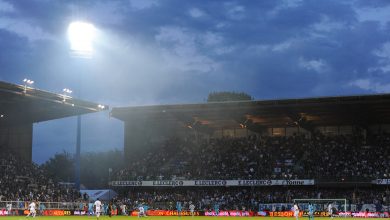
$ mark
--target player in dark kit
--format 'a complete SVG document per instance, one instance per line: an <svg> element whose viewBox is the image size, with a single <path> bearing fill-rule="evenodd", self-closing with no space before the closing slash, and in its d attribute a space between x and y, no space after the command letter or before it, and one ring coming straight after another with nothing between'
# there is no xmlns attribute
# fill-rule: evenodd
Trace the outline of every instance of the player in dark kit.
<svg viewBox="0 0 390 220"><path fill-rule="evenodd" d="M112 202L109 202L108 207L108 213L109 217L112 217Z"/></svg>

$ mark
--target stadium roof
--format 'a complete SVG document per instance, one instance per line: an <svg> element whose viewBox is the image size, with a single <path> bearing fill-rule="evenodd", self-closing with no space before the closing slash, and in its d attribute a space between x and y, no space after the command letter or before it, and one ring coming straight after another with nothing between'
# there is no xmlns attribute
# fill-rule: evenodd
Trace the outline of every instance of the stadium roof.
<svg viewBox="0 0 390 220"><path fill-rule="evenodd" d="M56 94L41 90L23 86L0 81L0 126L6 126L16 124L24 124L44 121L82 114L90 113L108 109L108 106L105 106L104 109L98 107L98 104L68 97L67 96L64 102L64 94Z"/></svg>
<svg viewBox="0 0 390 220"><path fill-rule="evenodd" d="M377 95L347 96L335 97L327 97L292 99L248 101L226 102L221 102L198 104L168 105L113 108L111 113L113 117L117 118L123 121L129 121L139 118L151 119L157 123L172 123L183 126L197 126L206 128L223 129L246 127L253 130L262 129L269 127L281 127L298 126L308 129L318 126L347 125L358 125L365 126L375 124L386 124L390 123L390 94L379 94Z"/></svg>

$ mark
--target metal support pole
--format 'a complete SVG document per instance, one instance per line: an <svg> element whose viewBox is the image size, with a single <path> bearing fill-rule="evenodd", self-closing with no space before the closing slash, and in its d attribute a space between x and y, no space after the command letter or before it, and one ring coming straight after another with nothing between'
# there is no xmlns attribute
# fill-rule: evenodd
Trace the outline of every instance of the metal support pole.
<svg viewBox="0 0 390 220"><path fill-rule="evenodd" d="M80 190L80 160L81 142L81 115L77 115L77 129L76 146L75 165L75 181L76 189L79 190Z"/></svg>
<svg viewBox="0 0 390 220"><path fill-rule="evenodd" d="M111 180L111 176L112 168L109 168L108 171L108 181L109 195L109 203L111 200L111 194L110 196L111 188L111 182L110 184Z"/></svg>

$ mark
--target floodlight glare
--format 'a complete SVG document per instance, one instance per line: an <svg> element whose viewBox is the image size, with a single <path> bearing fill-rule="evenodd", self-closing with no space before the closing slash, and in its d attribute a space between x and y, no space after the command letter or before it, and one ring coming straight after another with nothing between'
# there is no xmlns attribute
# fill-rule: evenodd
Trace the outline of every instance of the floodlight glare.
<svg viewBox="0 0 390 220"><path fill-rule="evenodd" d="M26 95L27 91L27 87L28 89L27 85L31 85L30 86L34 83L34 81L26 78L23 80L24 84L24 92Z"/></svg>
<svg viewBox="0 0 390 220"><path fill-rule="evenodd" d="M69 94L73 92L72 90L65 88L63 90L64 93L68 93Z"/></svg>
<svg viewBox="0 0 390 220"><path fill-rule="evenodd" d="M63 102L66 102L67 97L68 98L72 98L70 95L72 92L73 91L67 88L64 88L63 91L64 92L63 97Z"/></svg>
<svg viewBox="0 0 390 220"><path fill-rule="evenodd" d="M26 78L22 81L26 84L29 84L30 85L34 83L34 81L32 80L26 79Z"/></svg>
<svg viewBox="0 0 390 220"><path fill-rule="evenodd" d="M95 35L96 30L93 24L77 21L79 22L73 22L69 25L68 30L68 36L70 43L70 48L73 52L83 54L92 54L93 50L93 42Z"/></svg>

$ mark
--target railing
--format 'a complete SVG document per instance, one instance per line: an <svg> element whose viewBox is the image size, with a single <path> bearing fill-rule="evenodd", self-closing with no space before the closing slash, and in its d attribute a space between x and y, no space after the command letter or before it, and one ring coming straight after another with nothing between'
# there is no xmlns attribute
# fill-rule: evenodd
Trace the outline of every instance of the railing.
<svg viewBox="0 0 390 220"><path fill-rule="evenodd" d="M81 202L39 202L37 205L37 209L53 209L72 210L79 210L80 208L80 204L87 205L87 203ZM11 205L11 209L14 210L21 210L28 209L28 206L29 202L23 201L0 201L0 209L7 209L9 205Z"/></svg>
<svg viewBox="0 0 390 220"><path fill-rule="evenodd" d="M361 204L361 205L347 203L345 208L345 204L333 204L333 205L336 209L341 211L342 210L355 212L356 211L366 211L367 209L372 212L388 211L390 210L390 206L383 205L382 204L380 209L378 209L377 205L373 204ZM260 203L258 207L258 210L281 211L289 211L293 205L293 203ZM316 211L327 211L328 205L327 203L315 202L313 202ZM301 210L308 210L308 203L302 203L298 202L298 204Z"/></svg>

